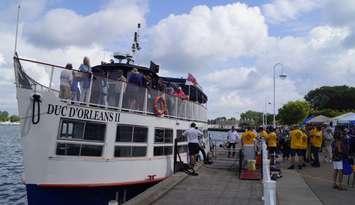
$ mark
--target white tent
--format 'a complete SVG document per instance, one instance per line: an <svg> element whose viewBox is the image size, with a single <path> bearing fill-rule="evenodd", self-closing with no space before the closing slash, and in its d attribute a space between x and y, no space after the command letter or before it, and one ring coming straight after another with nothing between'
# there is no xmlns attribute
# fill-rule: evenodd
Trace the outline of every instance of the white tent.
<svg viewBox="0 0 355 205"><path fill-rule="evenodd" d="M325 116L321 115L320 115L318 116L317 116L311 119L306 123L309 124L319 124L328 123L332 120L331 119Z"/></svg>
<svg viewBox="0 0 355 205"><path fill-rule="evenodd" d="M343 115L333 118L332 120L334 120L338 123L348 123L355 124L355 113L350 112L352 113L347 113Z"/></svg>

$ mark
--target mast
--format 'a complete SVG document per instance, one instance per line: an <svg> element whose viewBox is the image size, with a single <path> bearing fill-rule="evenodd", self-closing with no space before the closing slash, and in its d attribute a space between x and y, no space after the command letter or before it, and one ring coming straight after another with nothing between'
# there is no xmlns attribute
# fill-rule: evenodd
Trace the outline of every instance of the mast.
<svg viewBox="0 0 355 205"><path fill-rule="evenodd" d="M17 48L18 34L19 21L20 13L20 8L21 8L20 4L18 4L17 19L16 27L15 42L14 51L14 55L17 51Z"/></svg>

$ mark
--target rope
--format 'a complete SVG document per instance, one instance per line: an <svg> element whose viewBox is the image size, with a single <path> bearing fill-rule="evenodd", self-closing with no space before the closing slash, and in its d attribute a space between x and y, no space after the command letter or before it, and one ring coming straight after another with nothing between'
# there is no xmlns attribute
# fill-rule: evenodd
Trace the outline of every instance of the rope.
<svg viewBox="0 0 355 205"><path fill-rule="evenodd" d="M32 123L34 124L38 124L40 120L40 115L41 115L40 111L40 107L41 99L40 101L41 96L37 94L33 94L33 98L32 113ZM36 103L37 105L37 119L36 119L35 115Z"/></svg>

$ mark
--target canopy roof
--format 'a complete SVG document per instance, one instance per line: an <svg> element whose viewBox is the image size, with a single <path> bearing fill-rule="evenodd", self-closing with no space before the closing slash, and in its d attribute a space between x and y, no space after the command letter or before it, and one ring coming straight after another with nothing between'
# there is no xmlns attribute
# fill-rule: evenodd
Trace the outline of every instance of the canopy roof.
<svg viewBox="0 0 355 205"><path fill-rule="evenodd" d="M329 123L331 120L332 119L325 116L321 115L318 116L314 117L307 122L307 124L318 124Z"/></svg>
<svg viewBox="0 0 355 205"><path fill-rule="evenodd" d="M331 120L333 120L337 121L339 123L354 123L355 121L355 113L350 112L345 114L344 114L336 117Z"/></svg>

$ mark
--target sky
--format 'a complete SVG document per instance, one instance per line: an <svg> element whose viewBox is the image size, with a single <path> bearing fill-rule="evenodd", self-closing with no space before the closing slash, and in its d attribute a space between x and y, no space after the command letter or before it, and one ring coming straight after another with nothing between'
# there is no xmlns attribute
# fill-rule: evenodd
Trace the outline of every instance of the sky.
<svg viewBox="0 0 355 205"><path fill-rule="evenodd" d="M142 24L141 35L142 50L136 55L136 63L147 66L151 60L160 65L161 75L176 77L186 77L188 72L194 75L208 97L209 119L220 116L235 117L248 110L264 111L266 102L272 102L273 94L273 66L278 63L275 74L288 74L286 79L276 78L276 110L290 100L302 99L307 92L315 88L326 85L345 85L354 86L355 58L355 0L238 0L97 0L93 1L81 0L0 0L0 110L6 110L13 114L17 114L17 107L12 60L14 48L17 8L18 2L22 3L19 28L18 54L22 57L63 65L70 61L75 68L79 66L84 56L89 56L93 65L112 58L112 53L117 51L128 53L132 38L138 22ZM28 68L28 72L36 77L43 78L48 77L49 73ZM272 105L267 105L266 110L272 113Z"/></svg>

